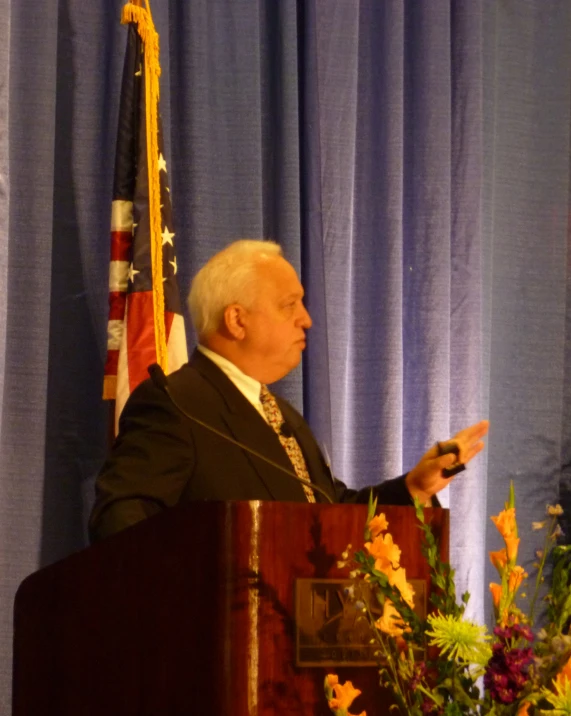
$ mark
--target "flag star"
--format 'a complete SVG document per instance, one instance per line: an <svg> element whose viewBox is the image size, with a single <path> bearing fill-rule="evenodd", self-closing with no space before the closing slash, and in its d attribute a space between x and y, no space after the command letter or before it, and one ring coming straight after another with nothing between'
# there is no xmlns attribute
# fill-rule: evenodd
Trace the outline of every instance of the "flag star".
<svg viewBox="0 0 571 716"><path fill-rule="evenodd" d="M131 262L129 269L129 280L134 283L134 279L135 275L139 273L139 271L134 269L134 266Z"/></svg>
<svg viewBox="0 0 571 716"><path fill-rule="evenodd" d="M169 262L173 267L175 276L177 273L177 265L176 258L175 256L173 261L169 261Z"/></svg>
<svg viewBox="0 0 571 716"><path fill-rule="evenodd" d="M164 231L162 233L162 245L169 244L174 247L174 245L172 239L175 235L174 233L169 232L168 227L165 225Z"/></svg>
<svg viewBox="0 0 571 716"><path fill-rule="evenodd" d="M163 156L160 152L158 163L159 171L163 170L163 171L167 172L167 168L166 161Z"/></svg>

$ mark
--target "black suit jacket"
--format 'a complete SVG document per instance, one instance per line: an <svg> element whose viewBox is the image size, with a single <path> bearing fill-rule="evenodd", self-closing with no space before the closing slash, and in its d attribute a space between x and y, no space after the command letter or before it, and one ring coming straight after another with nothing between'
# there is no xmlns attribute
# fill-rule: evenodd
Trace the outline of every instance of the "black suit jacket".
<svg viewBox="0 0 571 716"><path fill-rule="evenodd" d="M148 379L137 387L129 399L120 418L119 433L111 452L97 479L95 504L90 519L91 539L100 539L185 500L259 500L306 501L302 486L295 479L260 459L235 446L184 416L165 392ZM243 443L292 472L293 468L275 432L221 370L200 352L195 351L190 362L168 377L169 390L174 399L185 411L236 440ZM333 478L309 427L300 414L287 401L277 398L283 417L293 432L303 452L312 481L327 493L333 502L368 502L370 488L358 491L352 490ZM374 487L380 504L413 504L401 477ZM325 500L316 492L317 501Z"/></svg>

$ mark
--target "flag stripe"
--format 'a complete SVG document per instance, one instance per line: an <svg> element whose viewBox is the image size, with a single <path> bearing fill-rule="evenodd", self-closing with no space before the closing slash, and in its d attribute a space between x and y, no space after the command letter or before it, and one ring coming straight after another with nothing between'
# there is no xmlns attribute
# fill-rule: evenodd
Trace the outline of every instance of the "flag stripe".
<svg viewBox="0 0 571 716"><path fill-rule="evenodd" d="M109 292L126 292L128 288L129 271L130 265L128 261L110 261L109 286Z"/></svg>
<svg viewBox="0 0 571 716"><path fill-rule="evenodd" d="M126 200L116 199L112 201L111 218L111 232L120 231L131 232L133 224L133 200L128 201Z"/></svg>
<svg viewBox="0 0 571 716"><path fill-rule="evenodd" d="M123 292L114 291L109 293L109 323L113 323L113 334L120 334L123 329L126 299L127 293Z"/></svg>
<svg viewBox="0 0 571 716"><path fill-rule="evenodd" d="M178 369L187 359L186 339L176 274L176 260L172 214L158 104L158 37L147 9L128 3L123 9L123 20L129 27L121 93L115 165L114 192L111 210L111 237L110 246L108 350L105 372L104 391L105 397L112 397L115 388L116 408L116 427L121 410L130 393L140 382L148 377L147 367L159 359L167 372Z"/></svg>
<svg viewBox="0 0 571 716"><path fill-rule="evenodd" d="M124 261L129 262L131 261L132 241L132 230L127 231L111 231L111 261Z"/></svg>
<svg viewBox="0 0 571 716"><path fill-rule="evenodd" d="M108 338L107 343L107 347L109 351L119 350L121 343L121 338L124 324L123 320L108 320L108 329L107 334Z"/></svg>
<svg viewBox="0 0 571 716"><path fill-rule="evenodd" d="M147 367L157 361L155 338L153 294L149 292L134 292L129 294L127 298L126 318L127 338L128 371L129 379L128 384L130 393L143 380L148 377Z"/></svg>

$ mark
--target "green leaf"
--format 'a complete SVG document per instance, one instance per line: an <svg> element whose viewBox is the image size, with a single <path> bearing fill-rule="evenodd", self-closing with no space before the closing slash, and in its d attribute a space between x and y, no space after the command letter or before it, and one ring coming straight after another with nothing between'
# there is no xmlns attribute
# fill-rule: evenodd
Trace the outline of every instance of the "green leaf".
<svg viewBox="0 0 571 716"><path fill-rule="evenodd" d="M377 508L377 497L373 497L373 490L371 489L369 493L368 510L367 518L365 527L364 532L364 541L370 541L371 537L371 533L368 526L373 517L375 516Z"/></svg>
<svg viewBox="0 0 571 716"><path fill-rule="evenodd" d="M515 490L513 480L510 480L509 498L508 502L506 506L508 508L515 508Z"/></svg>

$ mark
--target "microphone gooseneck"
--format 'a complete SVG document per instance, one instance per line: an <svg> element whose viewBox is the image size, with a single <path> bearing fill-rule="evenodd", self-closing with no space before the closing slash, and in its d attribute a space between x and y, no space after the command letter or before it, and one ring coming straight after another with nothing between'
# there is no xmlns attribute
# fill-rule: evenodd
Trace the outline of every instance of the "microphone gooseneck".
<svg viewBox="0 0 571 716"><path fill-rule="evenodd" d="M159 364L155 363L148 367L148 372L151 379L154 385L160 389L168 394L168 383L167 378L163 370Z"/></svg>
<svg viewBox="0 0 571 716"><path fill-rule="evenodd" d="M280 432L283 437L287 438L291 438L294 434L292 429L287 422L283 422L280 428Z"/></svg>
<svg viewBox="0 0 571 716"><path fill-rule="evenodd" d="M177 401L173 396L169 388L167 377L160 365L154 364L148 367L148 372L152 382L158 388L165 393L174 406L187 418L237 447L249 453L284 473L297 482L310 487L314 492L318 492L332 505L333 501L327 492L309 480L306 480L250 447L194 416L187 412ZM281 428L283 434L287 437L291 437L293 433L290 426L284 423ZM284 432L284 426L289 433L287 436Z"/></svg>

